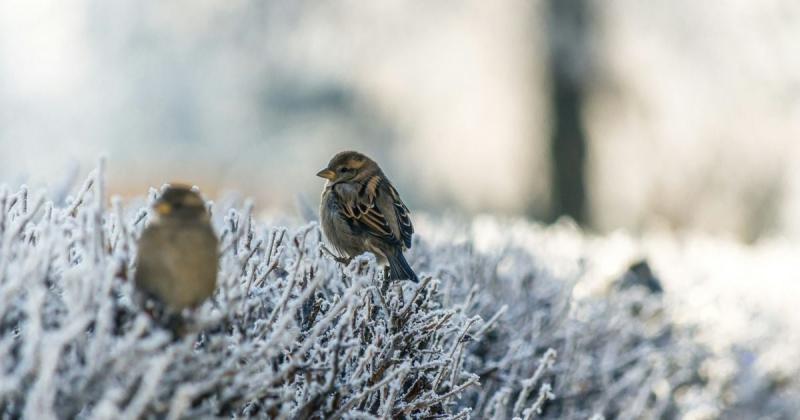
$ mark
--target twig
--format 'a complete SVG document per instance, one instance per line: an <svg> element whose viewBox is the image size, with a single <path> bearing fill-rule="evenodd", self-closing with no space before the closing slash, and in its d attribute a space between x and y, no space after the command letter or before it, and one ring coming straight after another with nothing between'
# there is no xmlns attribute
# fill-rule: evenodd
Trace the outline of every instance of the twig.
<svg viewBox="0 0 800 420"><path fill-rule="evenodd" d="M530 392L539 381L546 370L551 369L558 353L554 349L549 348L540 359L536 370L530 378L522 381L523 387L518 396L513 409L513 416L519 415L522 409L523 405L527 399Z"/></svg>

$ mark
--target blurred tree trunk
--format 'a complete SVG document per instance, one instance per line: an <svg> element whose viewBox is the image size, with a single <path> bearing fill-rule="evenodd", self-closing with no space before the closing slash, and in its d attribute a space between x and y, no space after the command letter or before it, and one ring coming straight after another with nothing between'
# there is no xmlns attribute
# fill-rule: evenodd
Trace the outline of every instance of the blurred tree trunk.
<svg viewBox="0 0 800 420"><path fill-rule="evenodd" d="M552 204L551 216L553 220L563 215L568 215L581 224L586 224L588 217L585 181L586 141L582 118L582 113L585 96L585 90L590 61L588 43L590 12L587 0L547 0L548 11L547 18L547 31L549 51L549 72L551 87L551 132L550 136Z"/></svg>

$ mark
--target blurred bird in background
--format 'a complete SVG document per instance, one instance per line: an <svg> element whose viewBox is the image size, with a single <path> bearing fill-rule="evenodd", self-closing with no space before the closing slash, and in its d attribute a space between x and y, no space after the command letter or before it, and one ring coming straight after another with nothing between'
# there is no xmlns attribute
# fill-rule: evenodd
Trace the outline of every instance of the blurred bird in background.
<svg viewBox="0 0 800 420"><path fill-rule="evenodd" d="M196 307L212 295L216 289L219 253L217 238L211 226L210 219L203 200L197 192L186 186L176 185L167 188L153 206L155 215L139 239L135 285L142 294L144 308L155 320L171 330L176 337L185 334L185 323L181 313L184 309Z"/></svg>
<svg viewBox="0 0 800 420"><path fill-rule="evenodd" d="M349 259L366 252L374 253L380 264L389 265L384 278L388 280L410 280L418 283L418 278L404 257L403 251L411 246L411 239L414 232L409 211L402 201L398 193L384 174L375 161L360 153L346 150L334 156L326 168L316 174L328 180L323 190L320 205L320 219L323 232L328 241L339 254Z"/></svg>

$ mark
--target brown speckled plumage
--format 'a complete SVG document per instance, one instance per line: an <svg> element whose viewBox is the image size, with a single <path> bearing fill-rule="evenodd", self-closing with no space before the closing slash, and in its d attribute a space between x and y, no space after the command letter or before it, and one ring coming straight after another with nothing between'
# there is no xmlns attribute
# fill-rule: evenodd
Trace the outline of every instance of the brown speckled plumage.
<svg viewBox="0 0 800 420"><path fill-rule="evenodd" d="M389 265L389 280L407 279L416 282L418 278L407 262L403 254L404 250L411 247L411 240L414 232L410 217L410 213L396 190L374 161L360 153L349 151L339 153L332 158L326 169L321 171L316 175L329 179L322 193L320 208L320 218L323 231L328 241L341 255L351 258L366 252L373 252L380 263Z"/></svg>
<svg viewBox="0 0 800 420"><path fill-rule="evenodd" d="M144 297L152 299L165 306L169 312L177 313L186 308L192 308L199 305L214 293L216 286L218 263L218 240L212 229L204 203L198 194L186 187L169 187L154 205L156 216L143 232L138 244L137 264L135 276L135 284Z"/></svg>

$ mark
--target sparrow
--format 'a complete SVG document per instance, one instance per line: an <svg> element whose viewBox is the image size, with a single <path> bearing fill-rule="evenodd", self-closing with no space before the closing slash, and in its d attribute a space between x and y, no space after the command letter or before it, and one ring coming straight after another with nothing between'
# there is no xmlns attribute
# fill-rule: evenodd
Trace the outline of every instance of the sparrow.
<svg viewBox="0 0 800 420"><path fill-rule="evenodd" d="M373 253L381 264L388 265L385 278L389 280L409 280L418 283L418 278L403 255L403 251L411 247L411 241L414 231L409 212L396 190L375 161L360 153L352 151L346 151L337 154L332 158L326 168L315 174L327 180L321 196L320 211L321 226L328 243L341 255L348 260L367 251Z"/></svg>
<svg viewBox="0 0 800 420"><path fill-rule="evenodd" d="M157 303L157 310L163 312L166 317L155 317L177 333L176 329L183 329L180 314L186 308L195 308L212 295L216 289L219 254L218 241L210 222L210 216L200 195L186 185L169 186L155 202L153 206L154 216L143 232L138 242L137 263L135 275L135 286L148 301Z"/></svg>

